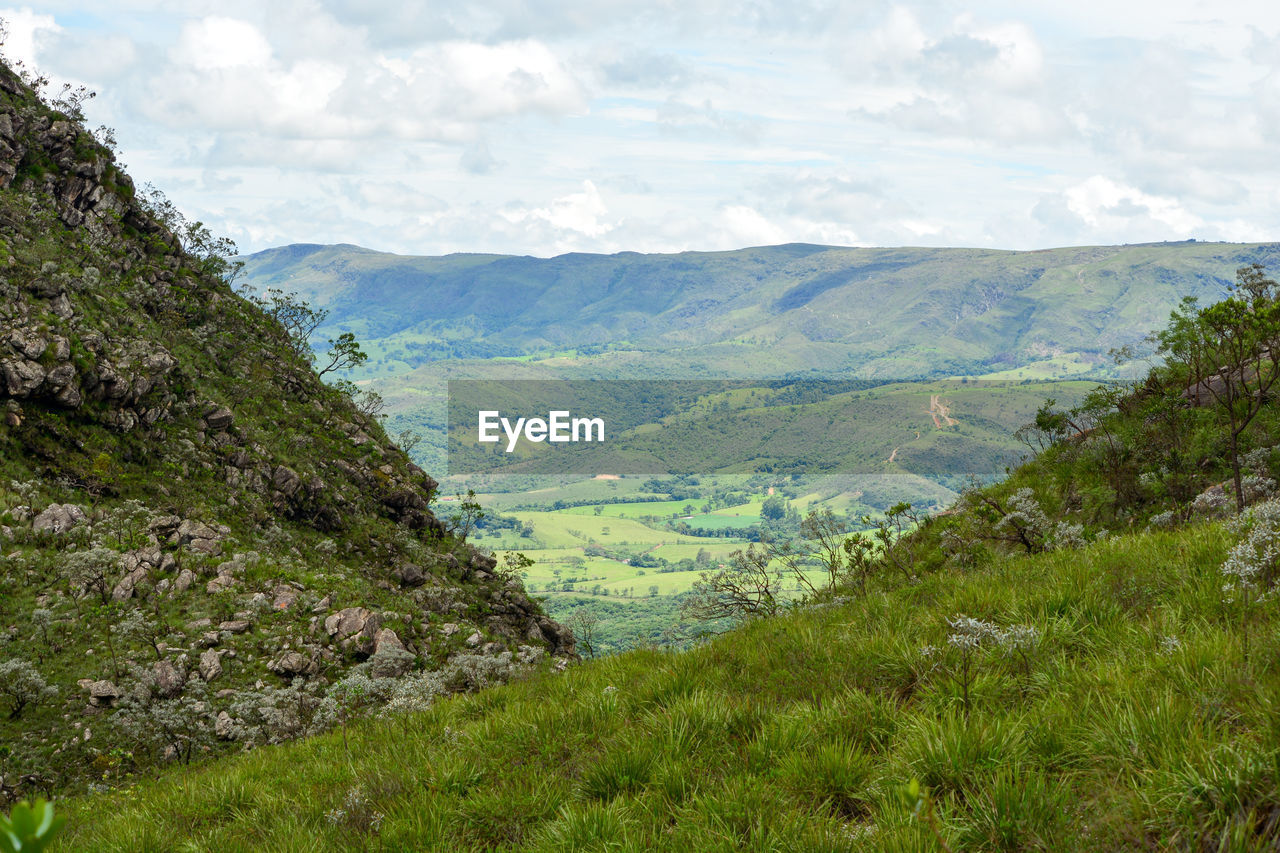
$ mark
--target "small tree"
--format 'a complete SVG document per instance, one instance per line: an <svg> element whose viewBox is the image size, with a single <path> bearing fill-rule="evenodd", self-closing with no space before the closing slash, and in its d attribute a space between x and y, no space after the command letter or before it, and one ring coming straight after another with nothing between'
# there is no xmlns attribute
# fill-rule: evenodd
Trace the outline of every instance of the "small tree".
<svg viewBox="0 0 1280 853"><path fill-rule="evenodd" d="M782 586L782 571L773 565L773 554L768 548L751 544L746 551L736 551L731 554L728 563L715 570L701 572L681 606L682 616L698 621L735 620L776 615L784 606L781 596Z"/></svg>
<svg viewBox="0 0 1280 853"><path fill-rule="evenodd" d="M465 541L478 521L485 517L485 513L476 499L476 492L470 488L465 496L458 494L458 510L449 518L448 525L450 532L461 541Z"/></svg>
<svg viewBox="0 0 1280 853"><path fill-rule="evenodd" d="M814 594L818 591L806 573L812 568L820 569L827 574L827 588L832 591L836 590L845 562L844 543L848 533L848 525L845 520L837 517L829 507L820 511L811 511L801 523L799 539L768 544L766 550L785 567L801 587Z"/></svg>
<svg viewBox="0 0 1280 853"><path fill-rule="evenodd" d="M279 323L285 332L292 348L300 358L310 360L312 353L310 343L311 335L328 319L329 313L326 309L314 309L295 292L287 292L274 288L268 288L262 297L242 289L242 294L259 306L266 314Z"/></svg>
<svg viewBox="0 0 1280 853"><path fill-rule="evenodd" d="M422 435L416 431L411 429L407 429L400 432L396 440L397 445L407 454L411 455L413 451L423 439Z"/></svg>
<svg viewBox="0 0 1280 853"><path fill-rule="evenodd" d="M57 689L49 685L32 664L25 660L14 658L0 662L0 693L10 700L10 710L9 719L18 719L26 708L35 706L57 694Z"/></svg>
<svg viewBox="0 0 1280 853"><path fill-rule="evenodd" d="M599 619L594 613L580 606L566 621L566 625L571 629L579 646L583 648L588 658L593 658L596 652L595 643Z"/></svg>
<svg viewBox="0 0 1280 853"><path fill-rule="evenodd" d="M319 370L317 375L321 377L333 371L349 369L360 366L366 362L368 357L361 348L353 333L344 331L337 339L329 339L329 348L320 360L328 359L327 363Z"/></svg>
<svg viewBox="0 0 1280 853"><path fill-rule="evenodd" d="M1166 357L1169 369L1186 383L1185 395L1193 404L1211 406L1223 425L1235 492L1237 511L1243 511L1245 501L1240 458L1241 437L1261 409L1280 374L1280 303L1277 299L1277 283L1265 276L1263 265L1255 264L1237 269L1237 280L1230 298L1201 309L1194 298L1187 297L1171 317L1168 328L1154 336L1161 354Z"/></svg>
<svg viewBox="0 0 1280 853"><path fill-rule="evenodd" d="M53 612L46 608L36 608L31 612L30 623L43 642L44 647L53 651L53 645L50 639L49 631L53 623ZM42 654L38 654L38 658L42 661Z"/></svg>
<svg viewBox="0 0 1280 853"><path fill-rule="evenodd" d="M191 679L185 684L183 693L173 698L165 698L159 690L151 673L133 665L132 670L137 680L132 690L126 693L113 717L114 724L123 735L142 746L168 754L187 765L197 752L212 745L214 738L214 720L208 704L208 691L202 679Z"/></svg>
<svg viewBox="0 0 1280 853"><path fill-rule="evenodd" d="M161 643L169 632L168 625L160 620L150 617L139 609L132 609L121 621L110 627L111 631L128 639L143 643L151 648L157 661L162 658Z"/></svg>
<svg viewBox="0 0 1280 853"><path fill-rule="evenodd" d="M110 600L112 588L112 579L120 564L120 554L108 548L102 547L95 547L85 551L78 551L65 556L62 570L72 590L73 595L80 591L97 594L102 604L107 604Z"/></svg>

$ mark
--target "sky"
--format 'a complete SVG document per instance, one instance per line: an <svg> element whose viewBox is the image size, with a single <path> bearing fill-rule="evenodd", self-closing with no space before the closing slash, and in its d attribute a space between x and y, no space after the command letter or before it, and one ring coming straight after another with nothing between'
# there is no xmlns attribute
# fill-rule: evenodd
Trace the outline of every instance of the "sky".
<svg viewBox="0 0 1280 853"><path fill-rule="evenodd" d="M112 0L55 0L5 8L5 59L99 93L83 107L90 125L114 128L119 157L139 185L153 182L186 213L251 252L288 243L348 243L407 254L490 252L547 256L572 252L720 250L788 242L859 246L968 246L1021 249L1188 239L1246 241L1280 240L1280 3L1187 0L1038 2L825 2L821 0L509 0L410 2L403 0Z"/></svg>

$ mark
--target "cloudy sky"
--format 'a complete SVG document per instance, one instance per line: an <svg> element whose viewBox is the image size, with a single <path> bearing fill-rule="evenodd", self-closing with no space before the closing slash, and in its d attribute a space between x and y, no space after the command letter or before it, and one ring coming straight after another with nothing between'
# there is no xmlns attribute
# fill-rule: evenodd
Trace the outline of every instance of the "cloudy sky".
<svg viewBox="0 0 1280 853"><path fill-rule="evenodd" d="M416 255L471 251L522 253L709 250L794 241L855 245L952 245L1025 248L1190 238L1244 241L1280 239L1280 7L1271 2L1080 0L1073 2L825 2L821 0L438 0L426 4L397 0L113 0L54 0L0 11L10 30L4 53L60 81L83 83L100 94L85 107L90 124L115 127L121 158L139 184L151 180L188 212L251 251L292 242L345 242Z"/></svg>

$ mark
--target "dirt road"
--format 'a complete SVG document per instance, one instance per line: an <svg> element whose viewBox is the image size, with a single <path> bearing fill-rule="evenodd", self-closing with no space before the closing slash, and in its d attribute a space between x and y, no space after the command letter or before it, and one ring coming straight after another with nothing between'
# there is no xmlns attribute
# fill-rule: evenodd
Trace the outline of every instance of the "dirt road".
<svg viewBox="0 0 1280 853"><path fill-rule="evenodd" d="M959 422L950 416L950 409L948 405L940 401L938 394L932 394L930 400L930 408L929 412L937 429L941 429L945 426L955 426Z"/></svg>

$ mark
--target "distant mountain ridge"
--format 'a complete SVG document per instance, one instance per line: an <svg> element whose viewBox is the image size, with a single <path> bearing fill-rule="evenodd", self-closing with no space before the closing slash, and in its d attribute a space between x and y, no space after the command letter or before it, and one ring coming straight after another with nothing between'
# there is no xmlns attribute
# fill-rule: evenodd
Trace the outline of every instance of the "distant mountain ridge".
<svg viewBox="0 0 1280 853"><path fill-rule="evenodd" d="M384 359L410 369L443 359L546 358L568 354L574 368L598 375L641 372L763 376L807 373L888 378L983 374L1047 362L1046 375L1090 373L1110 371L1107 350L1136 341L1163 322L1183 295L1221 299L1242 264L1280 262L1280 245L1181 242L1021 251L917 248L853 248L792 244L720 252L573 254L544 258L475 254L422 257L387 254L349 245L293 245L262 251L246 258L246 279L253 287L289 290L330 311L333 326L355 330Z"/></svg>

